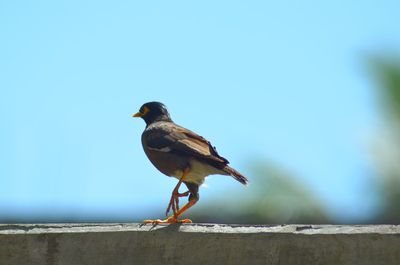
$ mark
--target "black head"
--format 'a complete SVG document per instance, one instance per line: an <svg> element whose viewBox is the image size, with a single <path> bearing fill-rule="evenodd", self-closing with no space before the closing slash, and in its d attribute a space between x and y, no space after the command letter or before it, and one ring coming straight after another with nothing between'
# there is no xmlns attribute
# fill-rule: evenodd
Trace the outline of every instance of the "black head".
<svg viewBox="0 0 400 265"><path fill-rule="evenodd" d="M157 102L149 102L142 105L138 113L134 114L133 117L141 117L146 123L148 125L154 122L159 121L172 121L170 117L169 113L166 107L163 103Z"/></svg>

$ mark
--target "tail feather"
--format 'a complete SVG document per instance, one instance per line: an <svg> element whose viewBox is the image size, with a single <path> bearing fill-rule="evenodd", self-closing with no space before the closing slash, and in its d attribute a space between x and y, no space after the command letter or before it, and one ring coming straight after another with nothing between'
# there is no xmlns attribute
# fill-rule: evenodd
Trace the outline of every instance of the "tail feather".
<svg viewBox="0 0 400 265"><path fill-rule="evenodd" d="M247 185L249 181L248 180L247 178L237 171L231 167L227 166L226 165L223 169L223 171L227 173L233 177L236 180L245 185Z"/></svg>

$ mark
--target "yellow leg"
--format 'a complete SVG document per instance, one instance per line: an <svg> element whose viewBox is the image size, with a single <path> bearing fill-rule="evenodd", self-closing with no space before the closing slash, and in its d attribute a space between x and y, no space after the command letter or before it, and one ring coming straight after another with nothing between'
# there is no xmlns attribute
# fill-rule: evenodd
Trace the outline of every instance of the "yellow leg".
<svg viewBox="0 0 400 265"><path fill-rule="evenodd" d="M175 214L163 220L159 219L155 220L144 220L144 223L159 224L182 223L191 223L193 222L189 219L183 219L179 220L178 217L195 204L197 203L198 199L192 199L185 205Z"/></svg>
<svg viewBox="0 0 400 265"><path fill-rule="evenodd" d="M190 192L188 191L183 193L179 193L179 189L184 179L187 175L189 172L189 168L186 168L183 172L182 176L179 180L172 193L170 201L166 211L166 216L172 208L173 214L173 215L163 220L159 219L153 220L144 220L144 223L158 224L179 223L192 223L191 219L186 219L178 220L178 216L179 216L189 208L194 205L197 201L197 199L194 199L190 201L181 209L179 209L179 197L183 197L188 196Z"/></svg>
<svg viewBox="0 0 400 265"><path fill-rule="evenodd" d="M180 216L181 215L195 204L197 203L198 199L193 199L191 200L186 204L177 212L175 216L176 218Z"/></svg>
<svg viewBox="0 0 400 265"><path fill-rule="evenodd" d="M174 216L176 216L176 214L179 209L179 197L180 197L188 196L189 195L189 191L188 191L184 193L179 193L179 189L184 179L187 175L189 172L189 168L186 168L183 172L182 176L179 180L172 193L170 201L166 210L166 215L168 215L169 211L172 209Z"/></svg>

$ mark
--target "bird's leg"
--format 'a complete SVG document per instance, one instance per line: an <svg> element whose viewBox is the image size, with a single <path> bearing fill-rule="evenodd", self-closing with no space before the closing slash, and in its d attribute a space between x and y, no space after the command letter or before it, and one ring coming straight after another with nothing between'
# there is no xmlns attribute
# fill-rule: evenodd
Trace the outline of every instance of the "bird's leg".
<svg viewBox="0 0 400 265"><path fill-rule="evenodd" d="M175 192L174 191L171 197L170 202L166 211L166 215L168 215L169 212L172 205L172 209L175 216L176 213L179 209L179 199L180 197L184 197L188 196L190 192L188 191L187 191L183 193Z"/></svg>
<svg viewBox="0 0 400 265"><path fill-rule="evenodd" d="M199 186L197 184L189 183L185 183L190 191L189 202L183 206L180 210L178 210L174 216L177 218L194 205L196 204L199 199L199 195L198 190ZM191 220L189 219L185 219L183 220L189 220L191 223Z"/></svg>
<svg viewBox="0 0 400 265"><path fill-rule="evenodd" d="M184 179L189 172L189 168L186 168L183 172L183 173L177 184L174 189L172 193L170 201L166 210L166 214L167 216L172 207L172 210L175 217L176 215L176 214L179 209L179 197L184 197L189 195L189 191L183 193L179 193L179 189Z"/></svg>
<svg viewBox="0 0 400 265"><path fill-rule="evenodd" d="M179 210L173 215L164 220L156 219L158 220L145 220L144 223L149 223L154 225L161 224L181 223L191 223L193 222L189 219L180 219L179 221L178 217L195 204L196 204L199 199L198 194L195 194L191 193L191 195L189 198L189 202L186 204Z"/></svg>
<svg viewBox="0 0 400 265"><path fill-rule="evenodd" d="M179 210L178 211L174 217L177 218L181 215L187 210L195 204L197 203L198 199L192 199ZM185 220L189 220L191 224L191 220L189 219L182 219Z"/></svg>
<svg viewBox="0 0 400 265"><path fill-rule="evenodd" d="M184 197L189 195L190 191L185 192L183 193L179 193L179 188L185 177L189 172L189 168L186 168L183 172L182 176L179 180L177 184L172 193L172 194L169 205L168 205L166 213L167 215L171 208L173 208L172 209L174 213L173 215L164 220L156 219L158 220L144 220L144 223L158 224L179 223L191 223L193 222L189 219L185 219L179 220L176 218L180 215L194 204L194 202L192 205L188 206L189 205L191 200L181 209L179 209L179 197Z"/></svg>
<svg viewBox="0 0 400 265"><path fill-rule="evenodd" d="M180 220L177 218L181 215L195 204L196 204L199 199L199 195L198 191L199 187L197 184L184 182L185 183L189 190L190 195L189 198L189 202L185 205L173 215L164 220L148 220L144 222L149 223L155 224L170 223L178 223L176 222L183 223L191 223L193 222L189 219L182 219Z"/></svg>

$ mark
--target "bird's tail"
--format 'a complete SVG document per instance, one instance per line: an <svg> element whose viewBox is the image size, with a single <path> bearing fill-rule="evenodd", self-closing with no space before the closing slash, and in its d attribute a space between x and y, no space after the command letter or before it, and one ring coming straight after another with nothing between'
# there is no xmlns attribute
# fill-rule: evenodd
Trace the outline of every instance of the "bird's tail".
<svg viewBox="0 0 400 265"><path fill-rule="evenodd" d="M233 177L235 179L241 183L245 185L249 184L247 183L249 182L247 178L237 171L231 167L227 166L226 165L223 169L223 171L227 173Z"/></svg>

